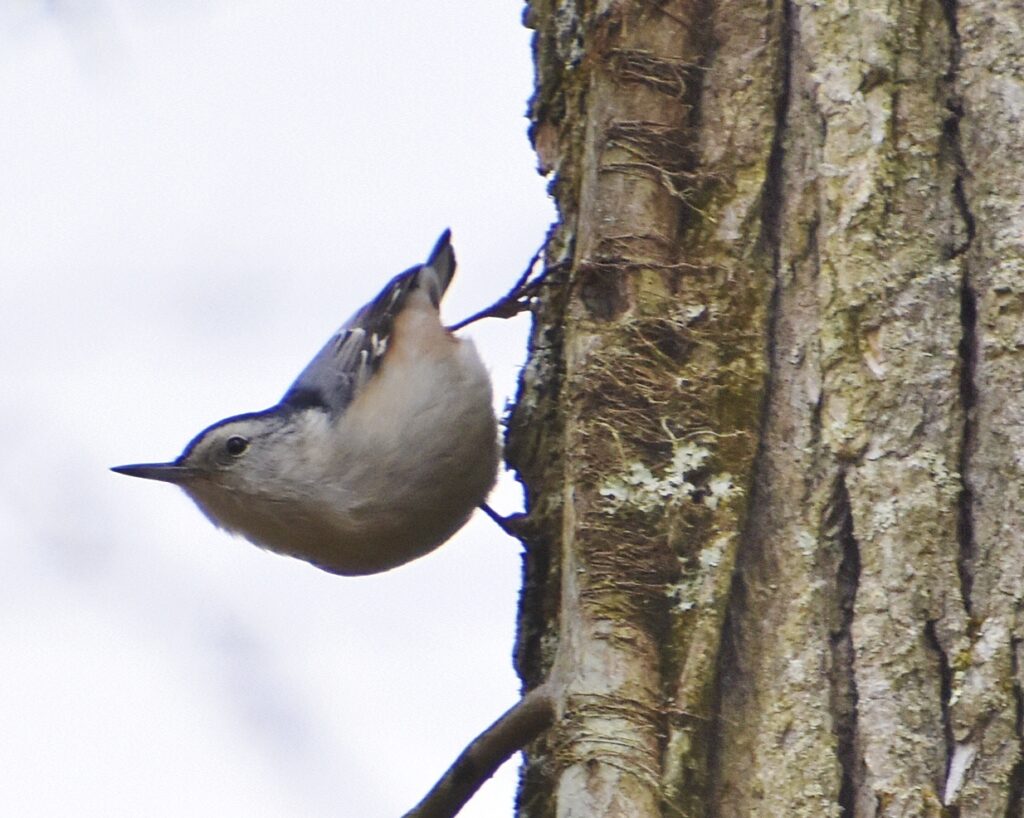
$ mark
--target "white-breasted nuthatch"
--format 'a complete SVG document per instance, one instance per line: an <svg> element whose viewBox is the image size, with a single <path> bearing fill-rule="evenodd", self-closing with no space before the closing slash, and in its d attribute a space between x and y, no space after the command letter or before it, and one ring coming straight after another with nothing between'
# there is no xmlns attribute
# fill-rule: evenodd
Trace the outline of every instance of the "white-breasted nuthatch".
<svg viewBox="0 0 1024 818"><path fill-rule="evenodd" d="M430 552L461 528L494 485L498 463L497 429L489 376L471 341L454 337L440 322L439 303L456 270L449 230L444 232L427 261L398 275L332 337L273 408L223 419L199 433L173 462L114 467L118 473L180 485L213 523L271 550L303 559L331 573L354 575L382 572Z"/></svg>

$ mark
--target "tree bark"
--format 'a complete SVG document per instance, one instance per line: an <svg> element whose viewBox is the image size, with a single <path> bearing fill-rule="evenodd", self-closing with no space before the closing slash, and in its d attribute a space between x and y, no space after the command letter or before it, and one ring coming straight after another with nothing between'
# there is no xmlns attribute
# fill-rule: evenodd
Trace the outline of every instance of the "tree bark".
<svg viewBox="0 0 1024 818"><path fill-rule="evenodd" d="M1023 787L1020 641L1024 562L1024 323L1024 7L1015 3L900 0L862 2L625 0L589 3L531 0L528 11L537 69L531 135L561 213L546 250L552 281L540 302L506 449L527 493L526 560L516 664L528 689L552 678L560 691L557 725L529 747L519 795L520 818L607 816L1021 816Z"/></svg>

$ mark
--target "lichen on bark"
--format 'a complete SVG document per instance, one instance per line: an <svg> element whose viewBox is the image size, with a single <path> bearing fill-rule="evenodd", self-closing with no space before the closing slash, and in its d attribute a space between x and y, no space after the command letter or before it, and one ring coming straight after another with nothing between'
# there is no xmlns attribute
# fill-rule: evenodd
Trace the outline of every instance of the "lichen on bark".
<svg viewBox="0 0 1024 818"><path fill-rule="evenodd" d="M549 250L551 262L570 262L558 306L545 305L535 327L531 358L511 427L508 450L527 487L532 523L519 657L525 679L541 679L555 660L555 647L585 664L589 655L604 657L590 674L570 668L572 727L531 751L521 797L523 815L555 814L580 770L588 787L607 770L607 781L632 793L616 807L625 815L656 814L665 800L686 800L706 788L707 729L713 720L712 680L738 526L743 517L760 416L769 264L757 233L735 241L741 223L757 223L769 140L749 133L756 124L716 128L719 139L700 141L704 94L715 117L731 93L706 79L712 36L727 36L735 26L726 13L714 23L706 19L709 8L685 3L588 5L538 3L531 6L539 84L532 108L533 134L543 165L551 170L561 218ZM625 700L613 742L593 744L594 730L608 727L587 710L594 700ZM762 108L766 122L773 116L769 61L756 93L740 89ZM614 678L611 666L634 668L627 678ZM541 435L538 424L558 417ZM563 588L555 603L551 583Z"/></svg>
<svg viewBox="0 0 1024 818"><path fill-rule="evenodd" d="M520 815L800 816L1017 815L1024 800L1019 609L1024 583L1022 310L1024 186L1014 158L1024 154L1024 11L990 0L960 6L953 0L610 2L533 1L528 9L538 71L530 131L561 214L547 247L555 278L537 312L528 363L509 427L508 453L526 488L529 518L517 667L529 686L554 673L566 681L562 726L530 748L520 796Z"/></svg>

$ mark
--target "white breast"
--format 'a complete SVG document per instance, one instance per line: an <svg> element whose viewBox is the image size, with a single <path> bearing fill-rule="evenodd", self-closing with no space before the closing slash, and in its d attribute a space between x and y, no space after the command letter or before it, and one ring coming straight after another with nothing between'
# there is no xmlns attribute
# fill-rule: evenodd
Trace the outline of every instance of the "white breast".
<svg viewBox="0 0 1024 818"><path fill-rule="evenodd" d="M282 475L285 484L297 487L293 493L276 488L258 504L239 497L239 506L214 508L195 497L215 521L272 550L302 558L336 574L378 573L422 556L443 543L462 526L494 485L498 462L497 429L489 377L471 341L453 337L440 326L436 311L423 294L412 294L409 306L398 316L382 366L332 427L327 413L309 413L306 431L295 440L309 449L290 461L304 464L301 474Z"/></svg>

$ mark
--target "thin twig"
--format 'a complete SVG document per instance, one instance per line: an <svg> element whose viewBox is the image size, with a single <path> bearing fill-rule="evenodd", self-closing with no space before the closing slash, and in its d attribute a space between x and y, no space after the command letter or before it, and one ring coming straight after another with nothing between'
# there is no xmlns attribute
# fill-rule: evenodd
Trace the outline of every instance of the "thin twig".
<svg viewBox="0 0 1024 818"><path fill-rule="evenodd" d="M555 701L548 682L529 692L515 705L469 744L422 801L403 818L453 818L486 780L490 778L505 761L548 728L555 720Z"/></svg>

